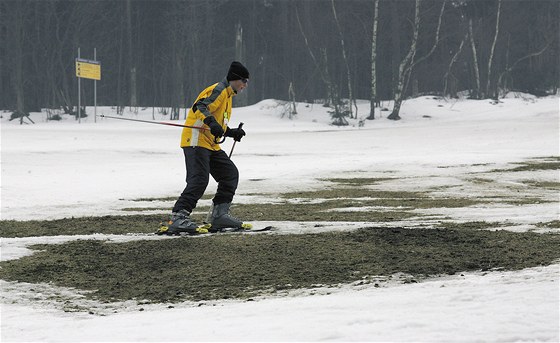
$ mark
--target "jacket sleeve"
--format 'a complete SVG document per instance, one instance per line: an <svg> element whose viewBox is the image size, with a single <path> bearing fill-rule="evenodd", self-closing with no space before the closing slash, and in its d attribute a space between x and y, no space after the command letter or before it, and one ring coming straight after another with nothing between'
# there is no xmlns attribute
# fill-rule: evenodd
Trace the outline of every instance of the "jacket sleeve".
<svg viewBox="0 0 560 343"><path fill-rule="evenodd" d="M199 99L193 106L193 111L199 110L205 117L211 116L213 111L218 107L220 101L217 101L225 88L224 84L220 82L214 88L212 92L209 97Z"/></svg>

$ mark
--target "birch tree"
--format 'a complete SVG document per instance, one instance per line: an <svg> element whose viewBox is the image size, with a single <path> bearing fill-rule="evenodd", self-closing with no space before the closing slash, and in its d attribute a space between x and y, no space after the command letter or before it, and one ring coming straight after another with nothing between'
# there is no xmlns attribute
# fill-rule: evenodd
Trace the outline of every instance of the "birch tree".
<svg viewBox="0 0 560 343"><path fill-rule="evenodd" d="M16 111L19 112L20 118L20 123L23 123L23 115L26 113L25 102L23 64L25 29L25 3L17 2L12 5L6 7L5 15L8 25L6 25L8 36L8 46L12 47L8 50L9 60L13 68L11 77L13 81L13 89L16 99Z"/></svg>
<svg viewBox="0 0 560 343"><path fill-rule="evenodd" d="M310 45L306 34L303 28L299 15L299 13L296 6L295 12L298 25L308 51L313 62L327 88L327 102L331 102L333 106L338 106L334 92L335 92L335 88L329 74L328 69L326 49L321 49L321 55L323 63L317 59L314 52ZM335 109L338 111L338 108Z"/></svg>
<svg viewBox="0 0 560 343"><path fill-rule="evenodd" d="M455 76L452 74L452 70L453 66L457 61L469 36L468 32L464 37L459 46L457 50L452 57L450 61L446 72L443 78L444 82L443 91L443 96L449 95L453 97L456 96L457 89L454 85L450 91L449 83L450 77L453 76L455 81L456 80Z"/></svg>
<svg viewBox="0 0 560 343"><path fill-rule="evenodd" d="M345 47L344 39L341 27L338 19L334 0L331 0L332 10L336 25L339 33L342 50L342 54L344 63L346 68L347 76L347 81L349 98L348 109L350 118L354 118L353 117L352 105L353 101L352 82L350 70Z"/></svg>
<svg viewBox="0 0 560 343"><path fill-rule="evenodd" d="M408 77L411 71L411 67L417 50L417 44L420 25L420 10L421 0L415 0L415 9L413 29L412 40L407 54L400 64L398 70L397 83L394 92L394 105L392 113L388 117L388 119L395 120L400 120L401 118L399 114L403 99L404 96L405 86Z"/></svg>
<svg viewBox="0 0 560 343"><path fill-rule="evenodd" d="M493 79L492 70L493 72L493 63L495 58L496 48L500 32L500 22L502 7L502 0L496 0L495 21L492 39L489 49L485 49L487 35L489 30L481 30L488 19L486 13L492 10L492 3L472 3L466 2L468 21L467 26L472 59L472 71L474 79L473 90L470 97L477 99L482 99L489 96L493 97L497 96L496 88L492 89ZM485 55L489 58L485 64L484 60ZM477 30L475 31L475 23Z"/></svg>
<svg viewBox="0 0 560 343"><path fill-rule="evenodd" d="M486 95L496 98L498 94L495 87L492 95L491 92L492 68L495 49L498 38L499 33L500 19L502 0L498 0L498 5L496 13L496 19L495 32L493 42L491 47L490 54L488 61L487 76Z"/></svg>
<svg viewBox="0 0 560 343"><path fill-rule="evenodd" d="M481 89L480 72L478 58L477 48L475 42L473 30L473 19L469 18L468 26L469 38L473 62L474 76L475 80L475 88L473 93L471 96L476 99L482 99Z"/></svg>
<svg viewBox="0 0 560 343"><path fill-rule="evenodd" d="M504 78L508 76L520 63L528 59L539 56L545 52L550 46L553 41L551 40L546 43L542 48L537 51L526 54L528 55L523 56L518 59L511 65L506 67L504 71L501 72L498 78L497 83L498 87L502 88L502 91L505 95L509 89L508 85Z"/></svg>
<svg viewBox="0 0 560 343"><path fill-rule="evenodd" d="M299 99L311 102L318 99L348 115L347 108L340 105L340 95L352 99L371 99L369 118L380 117L376 103L381 99L397 99L392 119L399 116L400 104L411 92L410 85L420 93L443 90L446 95L470 89L472 97L494 97L509 89L544 95L559 89L559 51L558 30L560 17L558 1L448 0L441 28L437 17L444 0L421 1L339 0L320 1L272 0L231 1L227 0L201 1L120 1L0 0L0 109L28 112L59 107L73 115L77 100L77 81L74 61L79 46L83 58L92 58L93 47L103 65L102 81L98 85L97 99L100 106L149 106L181 108L181 115L203 86L222 78L231 60L240 59L249 67L253 83L236 101L246 96L248 105L269 98L288 100L294 95L286 92L291 83ZM90 81L81 83L88 104L94 93ZM236 25L239 19L244 28L237 47L242 57L236 56ZM416 6L420 4L419 14L415 16ZM430 54L438 40L437 50ZM357 117L354 105L352 116Z"/></svg>
<svg viewBox="0 0 560 343"><path fill-rule="evenodd" d="M374 0L374 13L372 29L372 37L371 60L371 83L370 106L370 111L369 115L367 119L371 120L375 119L375 108L377 101L377 62L377 41L379 6L379 0Z"/></svg>
<svg viewBox="0 0 560 343"><path fill-rule="evenodd" d="M129 76L130 83L129 84L129 93L130 97L129 101L129 106L133 107L137 107L137 80L136 57L136 53L133 49L133 42L132 13L132 9L131 0L126 0L126 20L127 42L128 54Z"/></svg>
<svg viewBox="0 0 560 343"><path fill-rule="evenodd" d="M235 59L238 61L244 62L244 58L245 54L244 49L244 45L243 28L240 21L235 25ZM236 96L234 100L235 105L242 106L248 106L248 101L247 92L245 91Z"/></svg>
<svg viewBox="0 0 560 343"><path fill-rule="evenodd" d="M445 9L446 1L443 1L438 18L438 22L435 34L434 42L431 49L423 56L415 61L417 50L418 39L420 27L420 16L421 0L416 0L415 5L415 10L412 41L408 53L399 65L398 78L398 82L395 89L394 100L394 105L392 113L388 117L388 119L394 120L398 120L402 119L399 115L401 106L404 99L404 94L406 90L410 76L415 66L426 59L433 54L440 40L439 36L443 15Z"/></svg>

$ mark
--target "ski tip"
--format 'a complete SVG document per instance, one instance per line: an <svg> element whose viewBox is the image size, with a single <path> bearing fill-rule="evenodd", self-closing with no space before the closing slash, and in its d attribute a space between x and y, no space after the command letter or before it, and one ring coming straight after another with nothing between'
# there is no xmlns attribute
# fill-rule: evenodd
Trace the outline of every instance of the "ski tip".
<svg viewBox="0 0 560 343"><path fill-rule="evenodd" d="M273 226L265 226L267 227L259 228L253 228L249 229L241 230L238 232L249 233L254 233L258 232L271 231L275 229Z"/></svg>

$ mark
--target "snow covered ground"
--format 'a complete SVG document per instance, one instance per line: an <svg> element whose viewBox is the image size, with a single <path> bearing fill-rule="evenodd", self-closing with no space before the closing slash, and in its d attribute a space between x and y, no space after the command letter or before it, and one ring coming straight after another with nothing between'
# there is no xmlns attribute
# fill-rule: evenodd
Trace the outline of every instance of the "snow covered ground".
<svg viewBox="0 0 560 343"><path fill-rule="evenodd" d="M57 303L49 299L49 292L58 292L47 285L33 286L2 282L1 309L1 341L427 341L559 341L559 296L560 264L514 272L469 273L408 284L383 280L378 287L349 285L257 299L251 302L225 301L210 303L200 307L187 303L169 308L165 305L122 305L118 313L102 316L63 312ZM273 193L312 189L320 186L323 178L340 177L390 177L395 179L384 184L390 187L410 191L442 186L442 191L471 197L496 195L504 189L464 182L471 173L511 167L510 163L541 157L559 156L559 97L537 98L522 94L512 94L495 105L488 100L441 100L425 97L407 101L402 110L403 120L396 122L382 118L342 128L330 126L327 110L320 105L299 104L296 119L279 118L281 106L271 99L248 107L234 109L232 126L243 120L247 136L236 145L233 157L241 173L237 202L254 201L253 193L271 194L267 201L274 201ZM32 114L36 125L19 125L4 113L1 121L1 219L25 220L115 214L122 214L121 208L139 206L135 199L177 196L184 186L184 162L179 146L180 128L97 118L97 124L90 115L78 125L73 119L47 123L45 114ZM481 220L509 222L515 230L534 229L534 224L559 219L558 202L520 206L488 206L471 209L445 209L444 215L457 220ZM22 239L2 239L1 260L17 258L30 252L25 247L31 243L58 242L79 237L39 237ZM505 173L497 181L513 192L523 186L521 179L559 182L558 173L550 179L550 172L519 173L513 178ZM288 223L276 225L306 233L306 223ZM125 113L128 117L151 120L152 110L148 109L137 114ZM359 116L365 117L370 104L361 101ZM114 115L110 108L98 108L98 114ZM228 153L232 146L229 141L222 146ZM166 120L157 113L155 120Z"/></svg>

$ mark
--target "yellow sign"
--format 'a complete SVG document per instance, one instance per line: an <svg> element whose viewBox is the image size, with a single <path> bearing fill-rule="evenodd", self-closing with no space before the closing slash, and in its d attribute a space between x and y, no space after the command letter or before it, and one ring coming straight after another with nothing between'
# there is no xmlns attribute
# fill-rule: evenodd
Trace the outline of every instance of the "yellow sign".
<svg viewBox="0 0 560 343"><path fill-rule="evenodd" d="M84 78L97 80L101 80L101 66L99 61L95 61L76 58L76 76L80 78Z"/></svg>

